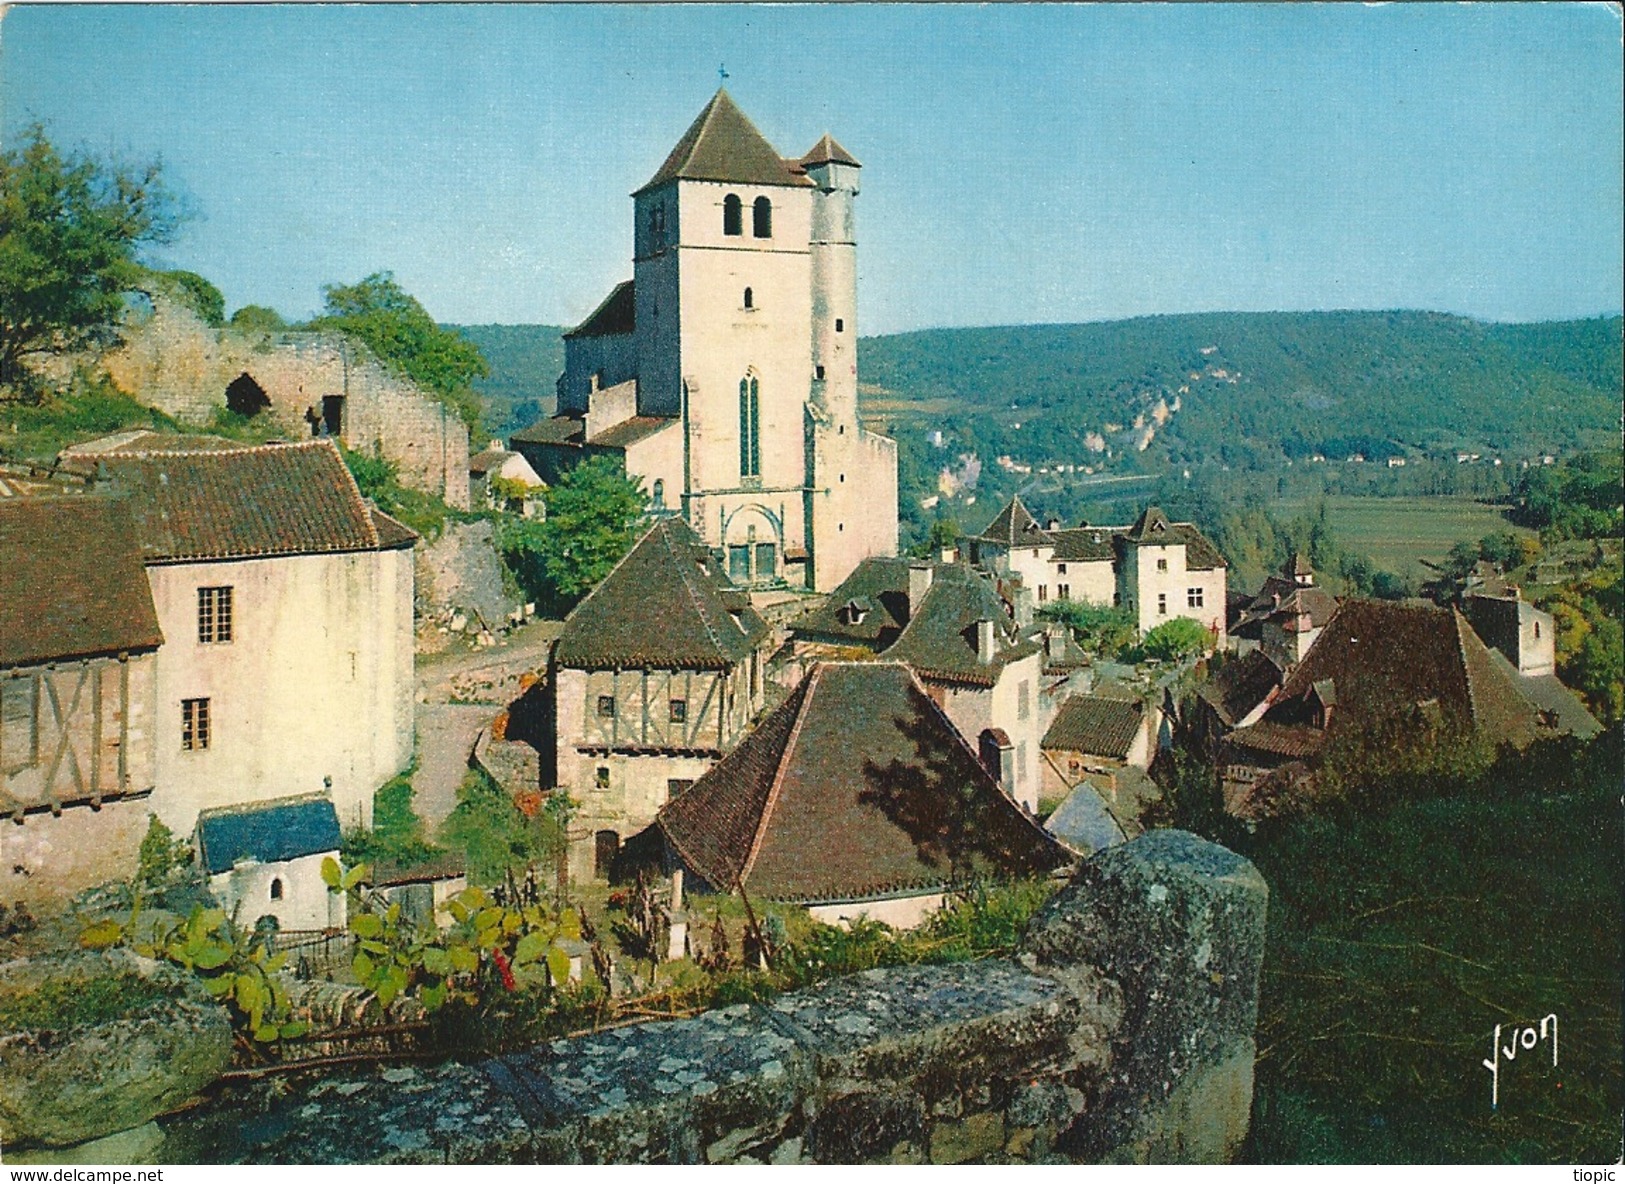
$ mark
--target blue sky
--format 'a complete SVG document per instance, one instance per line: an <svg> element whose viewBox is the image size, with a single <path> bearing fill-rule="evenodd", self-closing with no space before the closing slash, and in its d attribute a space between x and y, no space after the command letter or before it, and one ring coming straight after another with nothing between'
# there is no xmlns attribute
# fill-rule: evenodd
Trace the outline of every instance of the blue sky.
<svg viewBox="0 0 1625 1184"><path fill-rule="evenodd" d="M321 285L388 269L442 321L574 323L630 270L631 192L648 178L728 70L728 89L782 153L799 155L827 128L865 164L859 209L861 326L868 334L934 326L1080 321L1186 311L1411 307L1522 321L1615 312L1625 305L1621 20L1608 5L783 6L14 6L0 21L0 127L7 138L37 119L59 143L140 159L158 156L196 214L160 261L204 273L224 290L229 308L259 302L300 317L319 306Z"/></svg>

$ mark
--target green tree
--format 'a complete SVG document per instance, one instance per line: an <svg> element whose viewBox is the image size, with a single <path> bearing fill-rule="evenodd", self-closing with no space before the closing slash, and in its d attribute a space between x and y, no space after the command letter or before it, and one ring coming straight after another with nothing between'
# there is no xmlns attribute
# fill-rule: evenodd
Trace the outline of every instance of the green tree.
<svg viewBox="0 0 1625 1184"><path fill-rule="evenodd" d="M131 166L57 151L38 124L24 132L18 147L0 152L0 384L15 385L23 378L22 361L32 355L81 347L111 332L122 312L124 293L139 282L142 272L136 256L143 245L167 240L179 220L173 197L163 185L158 164Z"/></svg>
<svg viewBox="0 0 1625 1184"><path fill-rule="evenodd" d="M1149 631L1139 647L1146 657L1166 661L1173 661L1203 653L1212 648L1213 636L1201 625L1192 619L1180 617L1166 622Z"/></svg>
<svg viewBox="0 0 1625 1184"><path fill-rule="evenodd" d="M377 272L352 285L329 285L323 288L324 312L308 327L341 331L364 343L373 353L456 410L472 432L477 430L483 409L470 384L474 379L489 375L489 366L477 346L456 331L441 328L418 300L403 290L389 272Z"/></svg>
<svg viewBox="0 0 1625 1184"><path fill-rule="evenodd" d="M224 297L218 288L206 278L196 273L183 270L158 271L153 269L143 280L137 280L137 287L151 286L168 295L192 311L208 326L218 328L224 324Z"/></svg>
<svg viewBox="0 0 1625 1184"><path fill-rule="evenodd" d="M1062 600L1049 603L1037 610L1037 616L1041 619L1062 621L1070 627L1078 644L1090 654L1113 658L1134 645L1137 635L1134 613L1126 608L1092 604L1069 600Z"/></svg>
<svg viewBox="0 0 1625 1184"><path fill-rule="evenodd" d="M499 524L498 546L524 592L562 609L577 600L599 582L626 553L634 540L635 526L648 501L640 485L627 477L614 459L602 455L583 462L564 473L548 492L546 519L540 522L508 516Z"/></svg>
<svg viewBox="0 0 1625 1184"><path fill-rule="evenodd" d="M287 321L274 309L259 305L246 305L233 313L230 323L233 327L249 331L276 332L287 328Z"/></svg>

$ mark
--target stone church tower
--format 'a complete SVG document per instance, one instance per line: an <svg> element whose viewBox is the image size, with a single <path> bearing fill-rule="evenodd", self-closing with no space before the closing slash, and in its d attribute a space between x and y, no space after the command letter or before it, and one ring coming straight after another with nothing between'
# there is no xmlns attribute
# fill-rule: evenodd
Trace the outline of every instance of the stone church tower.
<svg viewBox="0 0 1625 1184"><path fill-rule="evenodd" d="M731 579L752 586L832 589L866 556L895 554L897 542L896 442L863 429L857 417L856 249L854 211L860 164L827 134L799 160L782 158L727 95L719 90L649 181L635 193L634 279L619 286L586 321L566 335L566 362L555 419L515 435L513 442L547 478L586 454L609 451L622 455L628 474L641 479L658 507L679 513L722 556Z"/></svg>

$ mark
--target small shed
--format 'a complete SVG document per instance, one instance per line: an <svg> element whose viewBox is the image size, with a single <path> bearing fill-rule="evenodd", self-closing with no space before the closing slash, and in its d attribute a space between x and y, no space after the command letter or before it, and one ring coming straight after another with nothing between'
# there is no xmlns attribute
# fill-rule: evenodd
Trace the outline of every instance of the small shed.
<svg viewBox="0 0 1625 1184"><path fill-rule="evenodd" d="M322 793L203 810L196 827L197 851L210 889L222 908L242 925L254 925L263 917L273 917L282 932L341 929L346 923L346 900L342 893L329 892L320 872L323 858L338 858L341 841L339 822L332 800Z"/></svg>
<svg viewBox="0 0 1625 1184"><path fill-rule="evenodd" d="M460 853L444 852L413 862L378 861L371 870L370 883L391 903L400 903L403 917L422 925L431 922L442 928L452 922L449 914L442 911L441 906L467 887L466 861Z"/></svg>

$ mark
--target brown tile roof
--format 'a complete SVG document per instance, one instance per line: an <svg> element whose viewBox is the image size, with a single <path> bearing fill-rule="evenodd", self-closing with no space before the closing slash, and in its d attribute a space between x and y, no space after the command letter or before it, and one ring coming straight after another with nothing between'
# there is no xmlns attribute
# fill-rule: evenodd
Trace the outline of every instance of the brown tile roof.
<svg viewBox="0 0 1625 1184"><path fill-rule="evenodd" d="M489 447L469 457L469 469L471 473L478 474L486 473L501 466L508 458L519 454L503 449Z"/></svg>
<svg viewBox="0 0 1625 1184"><path fill-rule="evenodd" d="M1069 861L1066 852L1005 794L906 667L890 662L821 665L735 750L660 813L658 823L687 866L719 890L731 890L740 883L760 898L802 901L857 900L936 889L971 873L1009 875L1049 871Z"/></svg>
<svg viewBox="0 0 1625 1184"><path fill-rule="evenodd" d="M871 557L862 560L822 604L798 618L791 627L798 639L862 645L878 653L892 645L908 622L908 559ZM848 611L848 605L856 605L856 612Z"/></svg>
<svg viewBox="0 0 1625 1184"><path fill-rule="evenodd" d="M1494 665L1489 651L1458 612L1430 605L1349 598L1344 601L1302 661L1289 673L1267 720L1299 723L1314 683L1334 679L1339 701L1329 726L1333 731L1391 717L1434 699L1441 717L1459 727L1472 727L1495 739L1523 743L1534 736L1538 721L1536 711L1518 692L1508 676Z"/></svg>
<svg viewBox="0 0 1625 1184"><path fill-rule="evenodd" d="M145 562L174 562L377 550L383 546L378 526L332 440L323 440L206 451L149 451L106 454L103 458L115 488L130 494L129 503Z"/></svg>
<svg viewBox="0 0 1625 1184"><path fill-rule="evenodd" d="M795 170L800 164L784 160L731 99L725 90L718 91L690 126L652 178L636 192L640 193L677 179L733 182L742 184L810 187L812 182Z"/></svg>
<svg viewBox="0 0 1625 1184"><path fill-rule="evenodd" d="M1267 754L1273 757L1296 759L1311 757L1318 753L1325 743L1327 733L1311 726L1298 724L1283 724L1263 720L1253 725L1233 731L1226 739L1227 761L1246 764L1245 755L1250 752Z"/></svg>
<svg viewBox="0 0 1625 1184"><path fill-rule="evenodd" d="M153 649L164 641L156 618L149 583L136 547L134 529L123 500L91 495L57 498L32 496L0 499L0 667L11 667L102 654Z"/></svg>
<svg viewBox="0 0 1625 1184"><path fill-rule="evenodd" d="M1242 657L1228 661L1197 689L1198 696L1211 707L1227 727L1232 727L1260 704L1282 681L1283 671L1263 650L1253 650Z"/></svg>
<svg viewBox="0 0 1625 1184"><path fill-rule="evenodd" d="M1227 562L1215 545L1208 540L1195 525L1188 523L1173 524L1174 542L1184 542L1186 549L1186 570L1214 570L1228 567Z"/></svg>
<svg viewBox="0 0 1625 1184"><path fill-rule="evenodd" d="M379 549L393 549L414 545L419 537L412 529L375 507L369 506L369 511L378 539Z"/></svg>
<svg viewBox="0 0 1625 1184"><path fill-rule="evenodd" d="M510 435L510 444L517 442L547 444L579 444L585 442L585 419L579 416L568 414L559 414L540 421Z"/></svg>
<svg viewBox="0 0 1625 1184"><path fill-rule="evenodd" d="M593 312L577 326L563 334L564 339L582 338L629 334L635 332L635 312L636 306L634 280L619 283Z"/></svg>
<svg viewBox="0 0 1625 1184"><path fill-rule="evenodd" d="M977 538L996 543L1008 547L1039 547L1050 545L1052 540L1039 526L1018 496L1013 496Z"/></svg>
<svg viewBox="0 0 1625 1184"><path fill-rule="evenodd" d="M1160 507L1150 506L1143 511L1141 516L1125 534L1128 541L1138 543L1147 542L1159 544L1169 542L1172 524Z"/></svg>
<svg viewBox="0 0 1625 1184"><path fill-rule="evenodd" d="M991 578L967 565L937 564L930 587L897 640L885 653L886 658L905 662L929 680L989 686L996 682L1005 665L1042 650L1042 640L1021 637L1008 617ZM983 663L978 654L978 621L990 620L995 624L992 661Z"/></svg>
<svg viewBox="0 0 1625 1184"><path fill-rule="evenodd" d="M804 168L830 162L848 165L854 167L862 167L859 162L846 151L827 131L814 146L801 158L800 163Z"/></svg>
<svg viewBox="0 0 1625 1184"><path fill-rule="evenodd" d="M606 447L625 448L676 424L678 418L641 415L633 416L602 431L588 440L590 444Z"/></svg>
<svg viewBox="0 0 1625 1184"><path fill-rule="evenodd" d="M242 443L214 436L189 434L168 434L148 429L135 429L67 446L60 455L65 459L81 460L109 454L136 453L150 451L210 451L231 450L243 447Z"/></svg>
<svg viewBox="0 0 1625 1184"><path fill-rule="evenodd" d="M735 599L736 613L730 613L730 587L704 543L681 518L668 518L655 525L567 617L554 654L560 666L579 669L725 669L745 659L770 632L766 623L748 604Z"/></svg>
<svg viewBox="0 0 1625 1184"><path fill-rule="evenodd" d="M1142 729L1145 718L1144 704L1139 701L1076 694L1064 703L1042 739L1041 748L1048 750L1062 750L1118 759L1125 759Z"/></svg>
<svg viewBox="0 0 1625 1184"><path fill-rule="evenodd" d="M1097 527L1084 526L1047 532L1054 541L1055 549L1053 555L1053 560L1065 562L1112 561L1116 556L1115 539L1127 530L1121 527Z"/></svg>
<svg viewBox="0 0 1625 1184"><path fill-rule="evenodd" d="M1542 727L1545 732L1556 734L1572 734L1582 739L1589 739L1602 732L1603 726L1576 695L1554 675L1523 675L1500 651L1490 650L1492 661L1513 684L1525 700L1542 713Z"/></svg>

